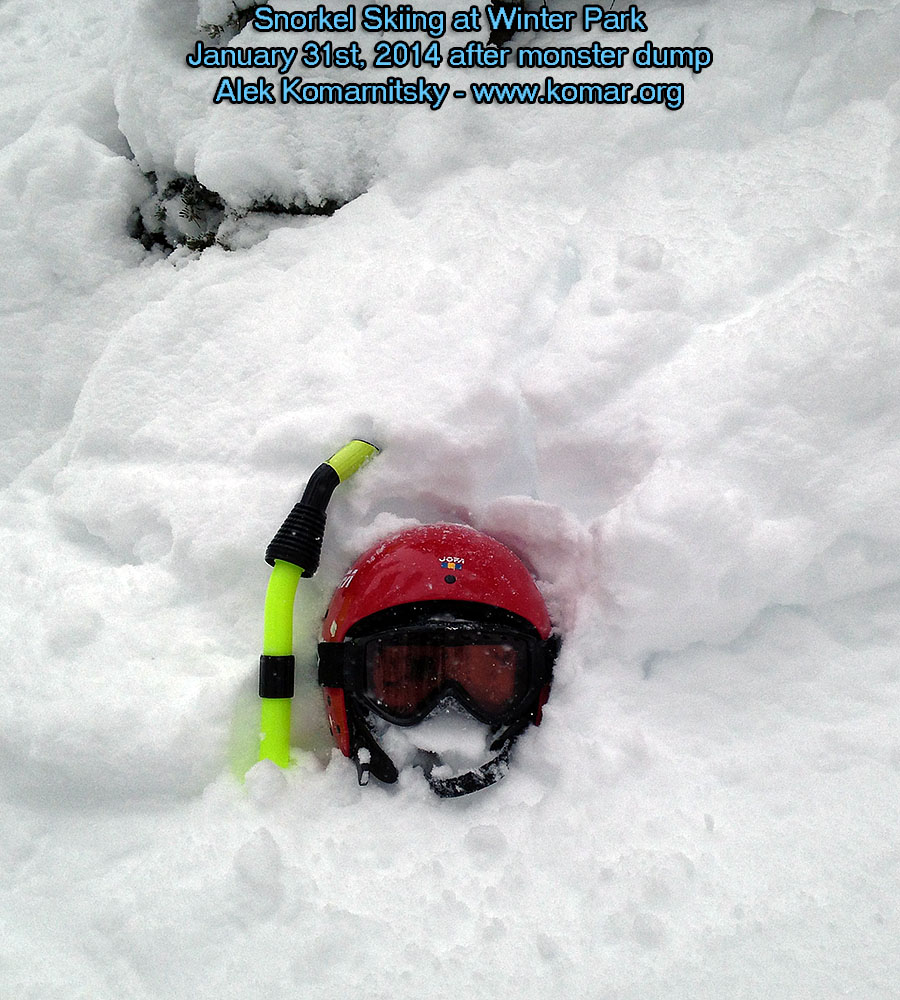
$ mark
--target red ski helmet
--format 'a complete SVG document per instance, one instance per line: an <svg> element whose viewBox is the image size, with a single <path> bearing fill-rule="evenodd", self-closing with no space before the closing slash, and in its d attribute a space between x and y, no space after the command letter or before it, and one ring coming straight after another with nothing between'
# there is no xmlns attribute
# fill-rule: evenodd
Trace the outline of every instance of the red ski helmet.
<svg viewBox="0 0 900 1000"><path fill-rule="evenodd" d="M438 524L407 529L372 547L357 559L336 589L324 618L319 653L319 673L333 738L343 754L356 760L362 784L370 771L384 781L396 781L396 768L378 744L368 720L374 714L401 726L420 721L449 692L468 712L500 733L491 745L498 755L485 767L455 779L428 779L439 795L459 795L491 783L503 774L514 740L529 723L539 724L541 709L547 697L559 640L554 636L547 607L529 570L513 552L493 538L463 525ZM410 678L410 669L420 670L423 658L428 661L426 680ZM401 675L407 689L401 697L396 694Z"/></svg>
<svg viewBox="0 0 900 1000"><path fill-rule="evenodd" d="M386 609L417 602L436 601L470 602L499 608L517 615L529 622L544 640L550 635L551 625L547 608L531 574L518 557L498 541L469 527L455 524L435 524L405 530L371 548L352 565L335 592L323 622L322 641L342 642L349 629L362 619Z"/></svg>

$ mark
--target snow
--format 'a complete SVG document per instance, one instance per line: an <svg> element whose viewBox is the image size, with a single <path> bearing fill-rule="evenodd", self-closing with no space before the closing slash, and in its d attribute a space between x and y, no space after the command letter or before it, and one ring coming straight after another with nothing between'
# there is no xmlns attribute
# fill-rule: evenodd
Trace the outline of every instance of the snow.
<svg viewBox="0 0 900 1000"><path fill-rule="evenodd" d="M3 698L0 702L0 996L24 998L290 998L592 997L601 1000L894 997L898 975L900 717L900 277L896 188L900 182L900 5L894 0L645 3L654 43L711 47L716 61L699 76L683 71L684 107L482 107L450 100L442 107L214 107L215 70L187 69L183 57L236 7L219 0L37 5L11 0L0 6L0 366ZM565 641L542 725L519 741L508 777L474 796L440 801L413 770L394 787L357 787L354 767L331 748L312 661L319 618L347 566L368 546L406 524L464 520L512 545L534 568ZM253 764L266 545L316 465L353 436L376 439L383 452L334 496L320 571L298 590L293 769ZM192 176L224 201L223 248L147 250L132 235L169 180ZM330 217L247 212L256 201L341 206ZM230 44L297 44L243 27ZM478 72L443 68L426 74L464 87ZM483 78L524 79L514 67Z"/></svg>

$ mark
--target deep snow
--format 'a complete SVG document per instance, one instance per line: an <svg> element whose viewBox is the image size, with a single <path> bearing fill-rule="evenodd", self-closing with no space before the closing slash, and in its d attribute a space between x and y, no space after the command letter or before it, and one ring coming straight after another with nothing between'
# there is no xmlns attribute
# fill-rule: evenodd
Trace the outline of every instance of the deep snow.
<svg viewBox="0 0 900 1000"><path fill-rule="evenodd" d="M711 47L715 64L686 83L684 108L376 108L213 107L214 73L183 66L200 29L232 9L218 0L41 5L9 0L0 7L0 197L2 401L3 692L0 704L0 998L448 998L892 998L898 981L900 596L900 209L900 4L893 0L645 3L654 41ZM442 802L411 772L394 788L357 788L353 767L330 749L311 659L318 620L345 567L367 546L399 526L461 519L506 541L531 562L566 641L543 725L519 742L510 775L490 791ZM298 766L287 772L252 763L267 542L316 464L354 435L376 439L384 452L334 496L320 574L300 586L295 632L300 676L294 716ZM148 251L132 236L139 207L153 221L153 174L191 176L225 200L231 249ZM330 217L242 216L254 200L347 202ZM265 44L246 27L234 44ZM435 72L464 85L475 73Z"/></svg>

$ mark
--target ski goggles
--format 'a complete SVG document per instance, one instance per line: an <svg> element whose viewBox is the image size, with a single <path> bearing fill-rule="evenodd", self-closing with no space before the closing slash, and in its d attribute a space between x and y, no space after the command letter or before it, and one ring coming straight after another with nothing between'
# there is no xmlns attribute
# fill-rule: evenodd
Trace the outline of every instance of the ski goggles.
<svg viewBox="0 0 900 1000"><path fill-rule="evenodd" d="M471 624L437 622L382 632L337 643L319 643L319 684L352 692L381 717L400 726L411 726L423 720L445 696L451 695L477 720L498 727L516 719L538 696L543 686L548 683L559 642L555 636L545 640L523 633Z"/></svg>

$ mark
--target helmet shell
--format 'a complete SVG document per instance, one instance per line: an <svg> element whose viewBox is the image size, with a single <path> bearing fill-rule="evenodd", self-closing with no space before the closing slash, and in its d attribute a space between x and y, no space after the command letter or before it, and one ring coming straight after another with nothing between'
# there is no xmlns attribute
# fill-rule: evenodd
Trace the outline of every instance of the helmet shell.
<svg viewBox="0 0 900 1000"><path fill-rule="evenodd" d="M405 604L432 601L457 601L497 607L520 616L533 625L543 640L551 634L551 623L545 603L530 572L518 557L500 542L467 526L444 523L411 528L375 545L361 556L348 571L335 592L323 621L323 641L341 642L354 624L374 613Z"/></svg>

